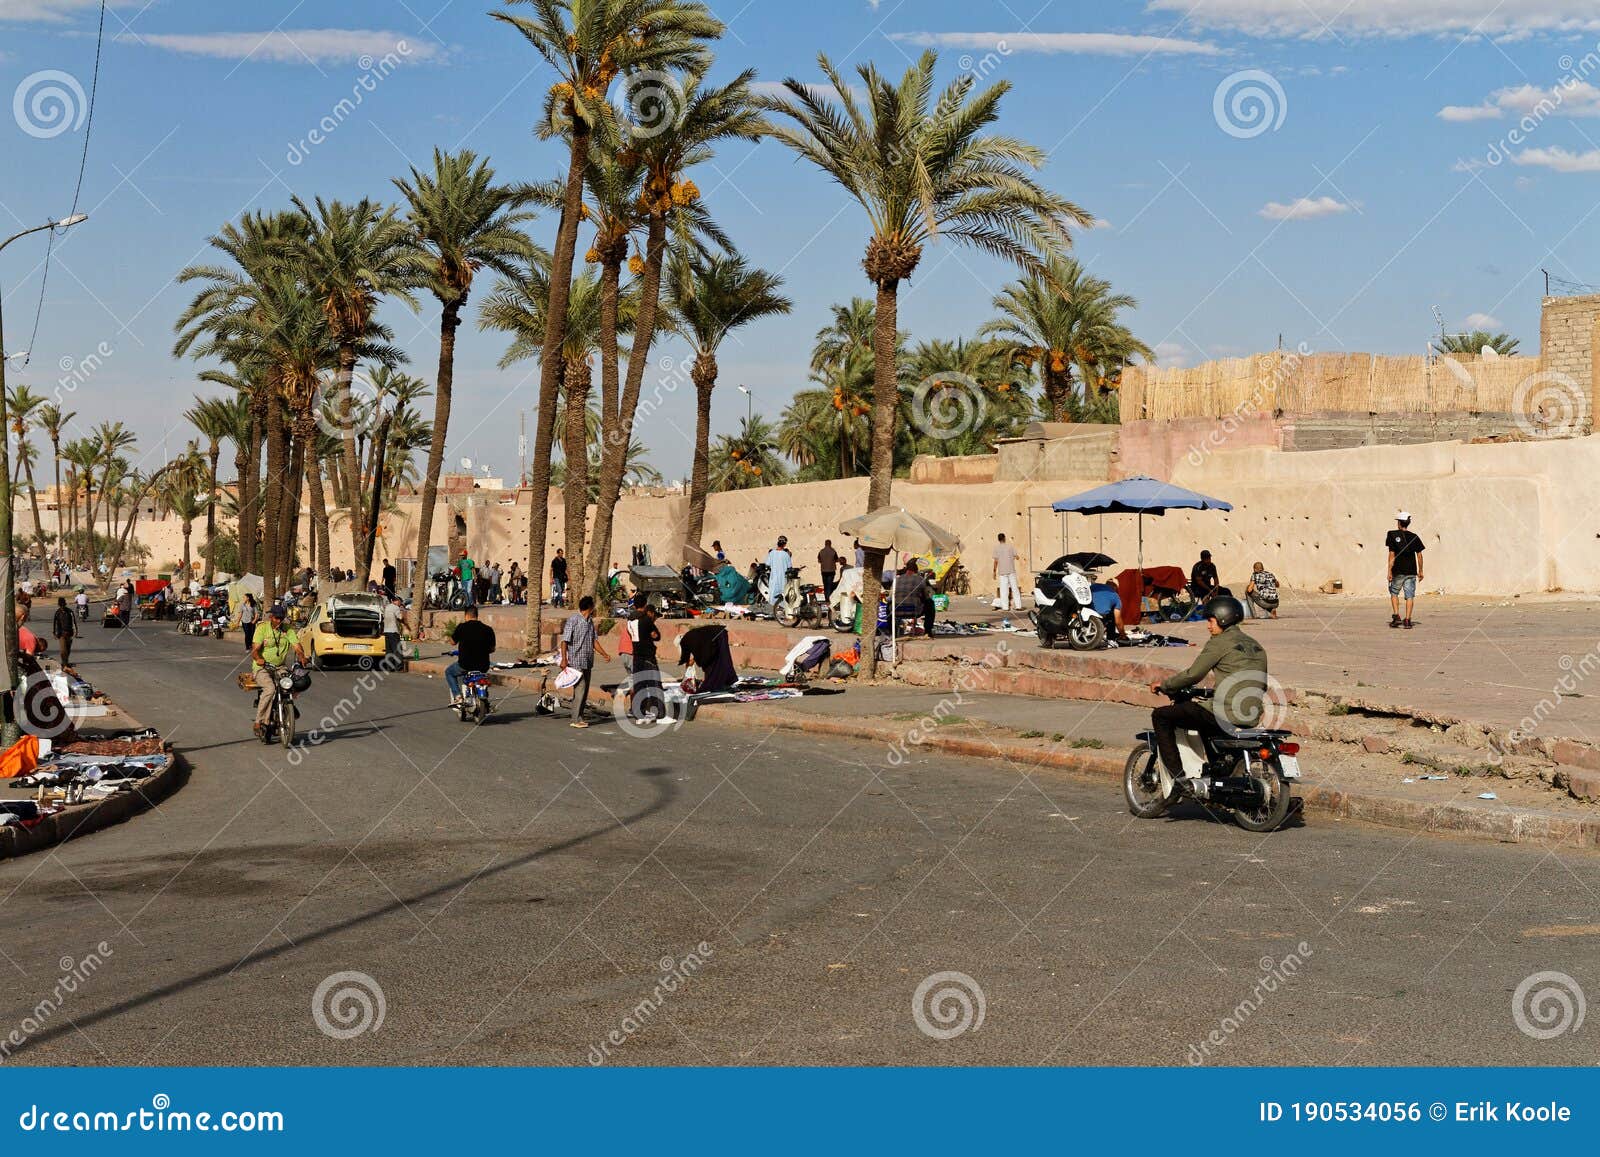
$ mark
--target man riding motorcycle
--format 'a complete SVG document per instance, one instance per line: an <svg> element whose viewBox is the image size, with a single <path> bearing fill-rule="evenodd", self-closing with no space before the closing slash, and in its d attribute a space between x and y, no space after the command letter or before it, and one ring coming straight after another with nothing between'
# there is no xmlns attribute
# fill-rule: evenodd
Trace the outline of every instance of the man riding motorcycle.
<svg viewBox="0 0 1600 1157"><path fill-rule="evenodd" d="M455 626L449 638L457 646L458 658L446 668L445 678L452 706L460 701L462 692L462 675L470 673L486 673L490 667L490 658L496 648L496 637L493 628L480 622L477 605L470 605L463 609L463 621Z"/></svg>
<svg viewBox="0 0 1600 1157"><path fill-rule="evenodd" d="M1192 730L1207 736L1233 729L1256 727L1260 720L1267 687L1267 655L1261 644L1238 627L1244 616L1243 604L1231 596L1218 596L1205 603L1204 613L1211 636L1192 665L1186 670L1149 685L1151 692L1168 693L1195 686L1210 673L1216 672L1218 696L1208 703L1191 700L1156 707L1151 714L1158 752L1168 773L1176 779L1184 778L1176 737L1180 730Z"/></svg>
<svg viewBox="0 0 1600 1157"><path fill-rule="evenodd" d="M302 663L307 662L305 652L296 632L285 625L286 609L282 603L274 603L268 611L267 622L256 630L251 651L254 680L259 689L254 732L258 738L262 737L271 720L271 711L276 692L272 670L284 666L292 656Z"/></svg>

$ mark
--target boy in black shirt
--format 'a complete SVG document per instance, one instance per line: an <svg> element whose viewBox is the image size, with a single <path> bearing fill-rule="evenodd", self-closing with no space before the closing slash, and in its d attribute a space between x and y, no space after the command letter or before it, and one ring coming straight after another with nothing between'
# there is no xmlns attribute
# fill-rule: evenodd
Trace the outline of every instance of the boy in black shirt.
<svg viewBox="0 0 1600 1157"><path fill-rule="evenodd" d="M1411 516L1409 512L1402 511L1396 514L1397 528L1389 532L1386 538L1388 584L1392 607L1391 628L1411 629L1414 602L1417 584L1423 579L1422 553L1426 549L1419 536L1410 529ZM1404 616L1402 620L1400 605L1403 597L1405 605Z"/></svg>

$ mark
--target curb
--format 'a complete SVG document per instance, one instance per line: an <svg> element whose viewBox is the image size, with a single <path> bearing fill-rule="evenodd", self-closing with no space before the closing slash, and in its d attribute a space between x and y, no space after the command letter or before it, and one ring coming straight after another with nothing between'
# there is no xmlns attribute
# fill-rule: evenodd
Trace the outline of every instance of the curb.
<svg viewBox="0 0 1600 1157"><path fill-rule="evenodd" d="M28 828L12 825L0 829L0 861L53 847L75 837L91 833L124 821L155 806L172 794L187 776L187 766L174 751L168 749L166 768L152 774L138 788L86 804L72 805ZM142 724L119 709L131 728L142 729ZM0 780L0 791L7 781Z"/></svg>
<svg viewBox="0 0 1600 1157"><path fill-rule="evenodd" d="M1574 817L1532 810L1484 809L1452 803L1432 803L1383 794L1351 792L1310 782L1300 786L1304 813L1341 820L1353 820L1388 827L1512 843L1560 843L1581 848L1600 848L1600 817ZM769 729L846 738L884 744L892 764L902 763L911 747L974 758L1003 760L1030 771L1041 769L1101 780L1121 778L1125 757L1036 747L1024 743L932 734L908 744L903 729L884 727L859 718L827 718L777 710L755 714L726 705L708 704L698 709L694 718L727 727ZM537 687L540 681L516 671L495 671L490 674L496 684ZM442 675L444 661L410 660L407 670ZM610 695L595 686L590 700L609 701Z"/></svg>

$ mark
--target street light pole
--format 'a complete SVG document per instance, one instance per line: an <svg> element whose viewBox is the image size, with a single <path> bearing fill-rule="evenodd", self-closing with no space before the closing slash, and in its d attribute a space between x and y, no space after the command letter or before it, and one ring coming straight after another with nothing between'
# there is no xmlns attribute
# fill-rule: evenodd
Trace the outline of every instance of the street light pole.
<svg viewBox="0 0 1600 1157"><path fill-rule="evenodd" d="M12 489L10 479L9 444L5 433L8 425L8 397L5 376L7 358L0 355L0 639L0 693L10 705L0 732L0 744L8 748L17 741L20 731L17 722L17 706L14 694L17 684L18 627L16 620L16 592L13 567ZM47 230L70 227L87 219L87 214L79 214L20 231L0 242L0 251L22 237ZM3 291L0 291L0 351L4 350L3 307Z"/></svg>
<svg viewBox="0 0 1600 1157"><path fill-rule="evenodd" d="M753 394L747 387L741 384L736 388L747 397L747 430L753 423Z"/></svg>

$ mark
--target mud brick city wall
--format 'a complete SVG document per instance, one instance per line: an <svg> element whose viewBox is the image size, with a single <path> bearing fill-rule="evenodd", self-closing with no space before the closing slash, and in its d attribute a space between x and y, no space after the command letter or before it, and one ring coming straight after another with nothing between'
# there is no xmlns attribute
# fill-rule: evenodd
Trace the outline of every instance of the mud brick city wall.
<svg viewBox="0 0 1600 1157"><path fill-rule="evenodd" d="M1581 386L1585 394L1591 396L1594 384L1595 332L1596 324L1600 319L1600 294L1565 298L1545 298L1542 304L1541 331L1541 357L1543 370L1566 375Z"/></svg>

